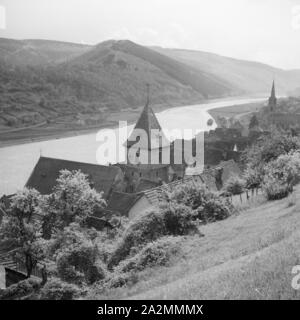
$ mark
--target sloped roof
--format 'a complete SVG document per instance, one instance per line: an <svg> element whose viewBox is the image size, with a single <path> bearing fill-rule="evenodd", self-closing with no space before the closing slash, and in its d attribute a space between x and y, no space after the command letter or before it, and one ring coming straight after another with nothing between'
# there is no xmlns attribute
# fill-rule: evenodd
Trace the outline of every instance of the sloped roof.
<svg viewBox="0 0 300 320"><path fill-rule="evenodd" d="M29 178L25 186L25 187L34 188L43 194L49 194L53 191L53 187L56 185L56 181L59 176L60 170L66 169L70 171L75 170L81 170L81 172L87 175L90 182L95 190L99 192L104 192L104 197L105 199L108 195L114 182L116 177L120 171L120 168L113 166L106 166L72 161L52 158L44 157L40 157Z"/></svg>
<svg viewBox="0 0 300 320"><path fill-rule="evenodd" d="M149 102L147 102L130 136L125 143L128 149L130 147L138 141L137 136L136 138L137 132L135 135L134 130L139 129L140 129L144 130L147 134L147 146L141 146L142 149L147 149L149 150L153 148L153 143L151 143L151 130L158 130L160 135L161 136L163 145L164 145L166 141L168 141L164 134L156 116L155 115L151 107L149 107Z"/></svg>
<svg viewBox="0 0 300 320"><path fill-rule="evenodd" d="M114 212L119 213L122 215L127 216L129 211L135 203L141 196L140 194L128 193L114 191L112 193L106 209Z"/></svg>
<svg viewBox="0 0 300 320"><path fill-rule="evenodd" d="M146 179L140 179L139 183L136 189L136 191L137 193L154 188L160 185L159 184L159 183Z"/></svg>
<svg viewBox="0 0 300 320"><path fill-rule="evenodd" d="M164 195L164 191L169 189L170 187L173 188L184 183L191 182L196 182L196 184L199 180L209 188L211 188L212 183L210 181L209 185L207 184L208 180L205 176L205 178L202 177L203 174L199 175L195 175L185 176L184 179L179 179L167 184L164 184L158 187L151 189L143 191L143 193L151 204L156 205L163 200ZM215 184L214 187L213 191L216 189Z"/></svg>
<svg viewBox="0 0 300 320"><path fill-rule="evenodd" d="M147 171L163 169L167 169L172 165L168 164L141 164L135 165L128 163L119 163L112 165L119 167L124 170L128 168L129 169L137 171Z"/></svg>

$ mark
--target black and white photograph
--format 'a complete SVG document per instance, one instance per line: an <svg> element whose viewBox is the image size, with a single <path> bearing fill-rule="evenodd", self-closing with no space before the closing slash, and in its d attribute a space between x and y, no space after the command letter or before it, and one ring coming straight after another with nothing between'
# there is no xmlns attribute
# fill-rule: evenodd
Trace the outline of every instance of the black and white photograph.
<svg viewBox="0 0 300 320"><path fill-rule="evenodd" d="M95 318L171 315L207 316L218 308L206 305L209 300L300 300L300 0L0 0L0 309L12 300L46 300L94 300L93 311ZM133 301L145 301L138 305Z"/></svg>

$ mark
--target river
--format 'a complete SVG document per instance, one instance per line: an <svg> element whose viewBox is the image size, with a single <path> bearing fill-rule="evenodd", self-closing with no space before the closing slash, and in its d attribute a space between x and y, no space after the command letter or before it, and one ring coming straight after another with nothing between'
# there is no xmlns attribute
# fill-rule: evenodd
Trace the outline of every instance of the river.
<svg viewBox="0 0 300 320"><path fill-rule="evenodd" d="M92 163L97 163L96 156L96 152L101 142L96 141L96 131L95 133L82 135L71 137L23 144L0 148L0 196L4 194L12 194L23 187L30 175L40 155L50 157ZM163 129L169 130L176 129L208 130L216 127L215 121L211 127L207 125L208 119L212 118L207 111L211 109L262 101L266 99L258 98L247 98L242 99L233 99L221 101L172 108L158 113L156 115ZM102 161L98 159L98 163L106 165L107 161ZM128 138L124 135L120 138L124 141ZM133 126L128 126L127 131L129 133ZM113 129L117 132L119 129Z"/></svg>

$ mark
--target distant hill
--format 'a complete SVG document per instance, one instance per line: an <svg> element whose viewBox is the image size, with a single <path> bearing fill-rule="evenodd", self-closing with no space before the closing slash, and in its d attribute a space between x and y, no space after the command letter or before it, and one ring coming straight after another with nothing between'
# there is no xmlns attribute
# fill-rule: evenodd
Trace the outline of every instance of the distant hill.
<svg viewBox="0 0 300 320"><path fill-rule="evenodd" d="M5 63L22 66L29 65L43 65L60 63L78 56L91 49L91 46L65 42L44 40L17 40L2 38L0 38L0 60L4 61Z"/></svg>
<svg viewBox="0 0 300 320"><path fill-rule="evenodd" d="M93 121L96 115L102 114L102 117L113 112L121 112L129 108L134 109L145 104L145 85L150 83L151 97L151 104L172 106L176 105L198 103L205 99L269 92L272 78L276 75L277 88L281 90L294 90L300 84L300 72L296 70L286 71L258 63L233 59L197 51L145 47L126 40L117 41L113 40L106 41L94 46L47 40L16 40L0 38L0 129L6 129L41 124L47 121L55 122L76 123L82 114Z"/></svg>
<svg viewBox="0 0 300 320"><path fill-rule="evenodd" d="M207 52L193 50L175 49L167 49L159 47L151 47L151 49L191 66L197 69L217 76L238 89L250 93L265 93L270 91L271 82L273 78L275 78L277 91L281 94L285 94L300 86L300 70L285 70L273 67L262 63L235 59Z"/></svg>
<svg viewBox="0 0 300 320"><path fill-rule="evenodd" d="M129 108L135 108L145 103L145 86L147 82L151 87L151 104L159 104L174 105L199 102L204 99L222 97L242 93L230 84L206 72L201 72L192 67L149 49L129 41L107 41L95 46L88 46L59 42L36 40L16 40L0 39L0 49L6 52L0 59L1 72L0 77L0 128L27 126L51 119L53 120L68 116L67 122L75 121L76 116L82 113L89 113L93 117L101 112L108 113L108 110L119 111Z"/></svg>

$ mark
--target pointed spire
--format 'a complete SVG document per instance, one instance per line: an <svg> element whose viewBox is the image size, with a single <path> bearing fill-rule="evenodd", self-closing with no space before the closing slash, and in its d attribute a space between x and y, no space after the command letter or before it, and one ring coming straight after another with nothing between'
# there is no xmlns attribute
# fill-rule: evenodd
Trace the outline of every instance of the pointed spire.
<svg viewBox="0 0 300 320"><path fill-rule="evenodd" d="M150 85L146 83L147 93L146 103L140 116L133 130L138 129L142 129L147 133L148 137L148 147L150 150L152 145L151 142L151 130L155 130L160 132L160 134L162 141L167 141L167 140L162 131L162 129L155 114L152 109L149 105L150 101L149 93L149 89ZM132 145L136 143L136 141L132 141L131 137L133 136L133 132L132 134L128 139L125 144L127 148L132 146Z"/></svg>
<svg viewBox="0 0 300 320"><path fill-rule="evenodd" d="M275 93L275 84L274 80L273 80L271 92L271 96L272 98L276 98Z"/></svg>
<svg viewBox="0 0 300 320"><path fill-rule="evenodd" d="M270 111L274 111L274 108L275 110L277 104L277 100L275 92L275 82L273 78L272 88L271 91L271 95L270 95L268 104Z"/></svg>
<svg viewBox="0 0 300 320"><path fill-rule="evenodd" d="M147 82L146 87L147 98L146 101L146 107L148 107L150 102L150 84L148 83Z"/></svg>

